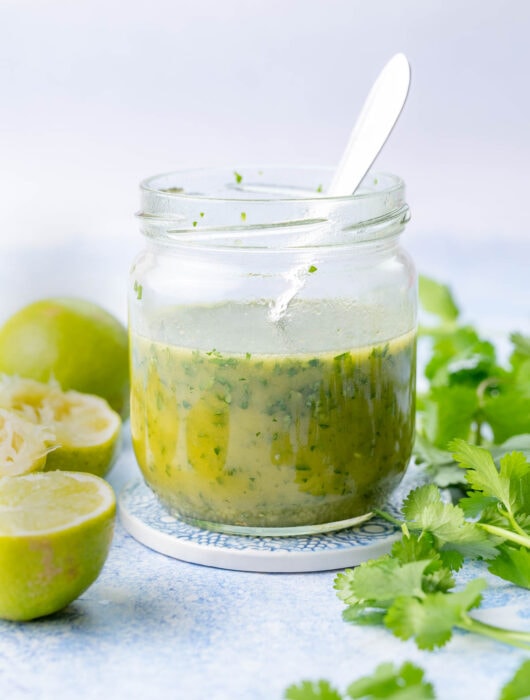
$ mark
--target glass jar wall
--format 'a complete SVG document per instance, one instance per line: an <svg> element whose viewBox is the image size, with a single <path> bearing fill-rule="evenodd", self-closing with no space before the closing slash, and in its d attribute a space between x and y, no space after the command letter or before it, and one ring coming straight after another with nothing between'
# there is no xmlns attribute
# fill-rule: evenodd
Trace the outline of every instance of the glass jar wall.
<svg viewBox="0 0 530 700"><path fill-rule="evenodd" d="M392 175L369 175L354 197L328 198L321 194L333 172L314 168L250 168L239 171L199 170L156 176L142 183L142 210L138 218L147 244L132 266L129 298L132 387L131 430L136 457L146 482L171 511L197 526L244 534L292 534L339 529L364 519L385 500L402 478L410 457L414 431L416 280L413 264L398 240L409 217L402 180Z"/></svg>

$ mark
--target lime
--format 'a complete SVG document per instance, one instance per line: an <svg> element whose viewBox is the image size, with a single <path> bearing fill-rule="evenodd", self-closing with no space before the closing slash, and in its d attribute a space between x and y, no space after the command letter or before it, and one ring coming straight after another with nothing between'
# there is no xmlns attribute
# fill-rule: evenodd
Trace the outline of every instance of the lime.
<svg viewBox="0 0 530 700"><path fill-rule="evenodd" d="M44 383L29 379L4 375L0 377L0 406L15 411L37 425L47 427L55 436L56 448L49 452L46 459L45 470L59 469L88 472L101 476L106 474L118 453L120 445L121 425L121 418L108 404L103 398L71 390L64 392L56 381Z"/></svg>
<svg viewBox="0 0 530 700"><path fill-rule="evenodd" d="M12 620L28 620L53 613L63 608L75 599L95 581L106 559L112 539L116 505L113 489L103 480L90 474L57 471L41 472L15 477L0 478L0 617Z"/></svg>
<svg viewBox="0 0 530 700"><path fill-rule="evenodd" d="M49 427L35 424L13 411L0 409L0 477L7 476L14 476L44 469L47 455L55 443L55 434Z"/></svg>
<svg viewBox="0 0 530 700"><path fill-rule="evenodd" d="M57 298L38 301L18 311L0 328L0 372L46 381L54 377L64 390L71 389L100 396L106 399L112 407L124 417L128 414L128 340L126 328L114 317L96 304L80 299Z"/></svg>

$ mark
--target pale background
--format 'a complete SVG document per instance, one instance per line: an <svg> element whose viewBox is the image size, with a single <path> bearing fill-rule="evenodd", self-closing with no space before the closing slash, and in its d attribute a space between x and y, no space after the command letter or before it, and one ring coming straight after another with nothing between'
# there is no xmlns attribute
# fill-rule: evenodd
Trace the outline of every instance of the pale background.
<svg viewBox="0 0 530 700"><path fill-rule="evenodd" d="M454 282L472 318L478 313L493 330L515 327L529 332L530 76L530 0L148 0L0 0L0 320L25 302L48 295L75 294L96 300L126 320L125 287L129 262L142 243L133 214L138 207L137 183L149 174L196 165L261 163L336 164L370 84L386 61L398 50L407 53L413 68L412 90L405 111L376 166L401 174L407 182L413 218L403 239L422 270ZM423 653L380 630L347 626L340 619L341 606L332 588L332 572L297 576L238 574L176 562L139 546L118 527L110 557L99 581L61 615L23 628L0 622L0 685L5 698L159 698L172 697L251 700L279 698L284 687L300 679L326 677L341 688L382 661L411 659L425 668L443 700L476 697L492 700L522 660L522 652L460 633L441 653ZM528 591L501 586L487 591L483 620L520 628L528 622ZM130 455L111 475L115 488L134 463ZM463 573L474 578L484 571L471 567Z"/></svg>
<svg viewBox="0 0 530 700"><path fill-rule="evenodd" d="M493 326L501 324L509 302L512 319L527 325L530 319L528 307L530 111L530 3L523 0L192 0L77 0L1 0L0 11L0 320L32 298L62 294L86 296L126 318L125 289L128 264L142 244L133 215L138 206L138 181L154 173L191 166L254 164L336 164L355 118L376 74L395 52L404 51L412 64L413 82L406 108L376 167L398 173L406 179L413 218L404 240L423 271L451 281L456 267L466 270L465 305L472 310L487 301ZM492 291L491 277L506 291L501 303Z"/></svg>

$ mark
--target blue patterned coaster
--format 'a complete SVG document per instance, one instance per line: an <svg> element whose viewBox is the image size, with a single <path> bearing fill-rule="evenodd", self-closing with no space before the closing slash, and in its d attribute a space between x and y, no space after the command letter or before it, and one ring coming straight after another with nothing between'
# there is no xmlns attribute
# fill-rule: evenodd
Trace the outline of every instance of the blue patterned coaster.
<svg viewBox="0 0 530 700"><path fill-rule="evenodd" d="M371 558L377 557L389 551L393 542L399 538L399 529L377 516L356 526L330 533L283 537L259 537L225 534L203 529L187 524L167 511L140 478L124 486L119 498L119 508L121 520L126 530L141 543L163 554L192 563L227 569L260 572L298 572L321 571L354 566ZM405 494L421 480L412 468L384 509L396 512Z"/></svg>

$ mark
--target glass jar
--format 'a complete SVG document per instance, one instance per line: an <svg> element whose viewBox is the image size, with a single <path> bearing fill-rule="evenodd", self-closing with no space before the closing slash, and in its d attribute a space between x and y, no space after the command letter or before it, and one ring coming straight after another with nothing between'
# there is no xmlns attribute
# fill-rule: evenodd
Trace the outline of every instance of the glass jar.
<svg viewBox="0 0 530 700"><path fill-rule="evenodd" d="M403 181L392 175L369 175L354 196L329 198L321 194L334 172L319 168L249 168L236 172L224 169L193 170L156 176L141 183L142 209L138 219L147 245L132 266L129 299L131 362L131 432L136 457L146 482L169 510L192 524L229 533L279 535L331 531L360 522L382 505L403 476L411 454L414 431L417 282L413 264L398 240L409 218Z"/></svg>

